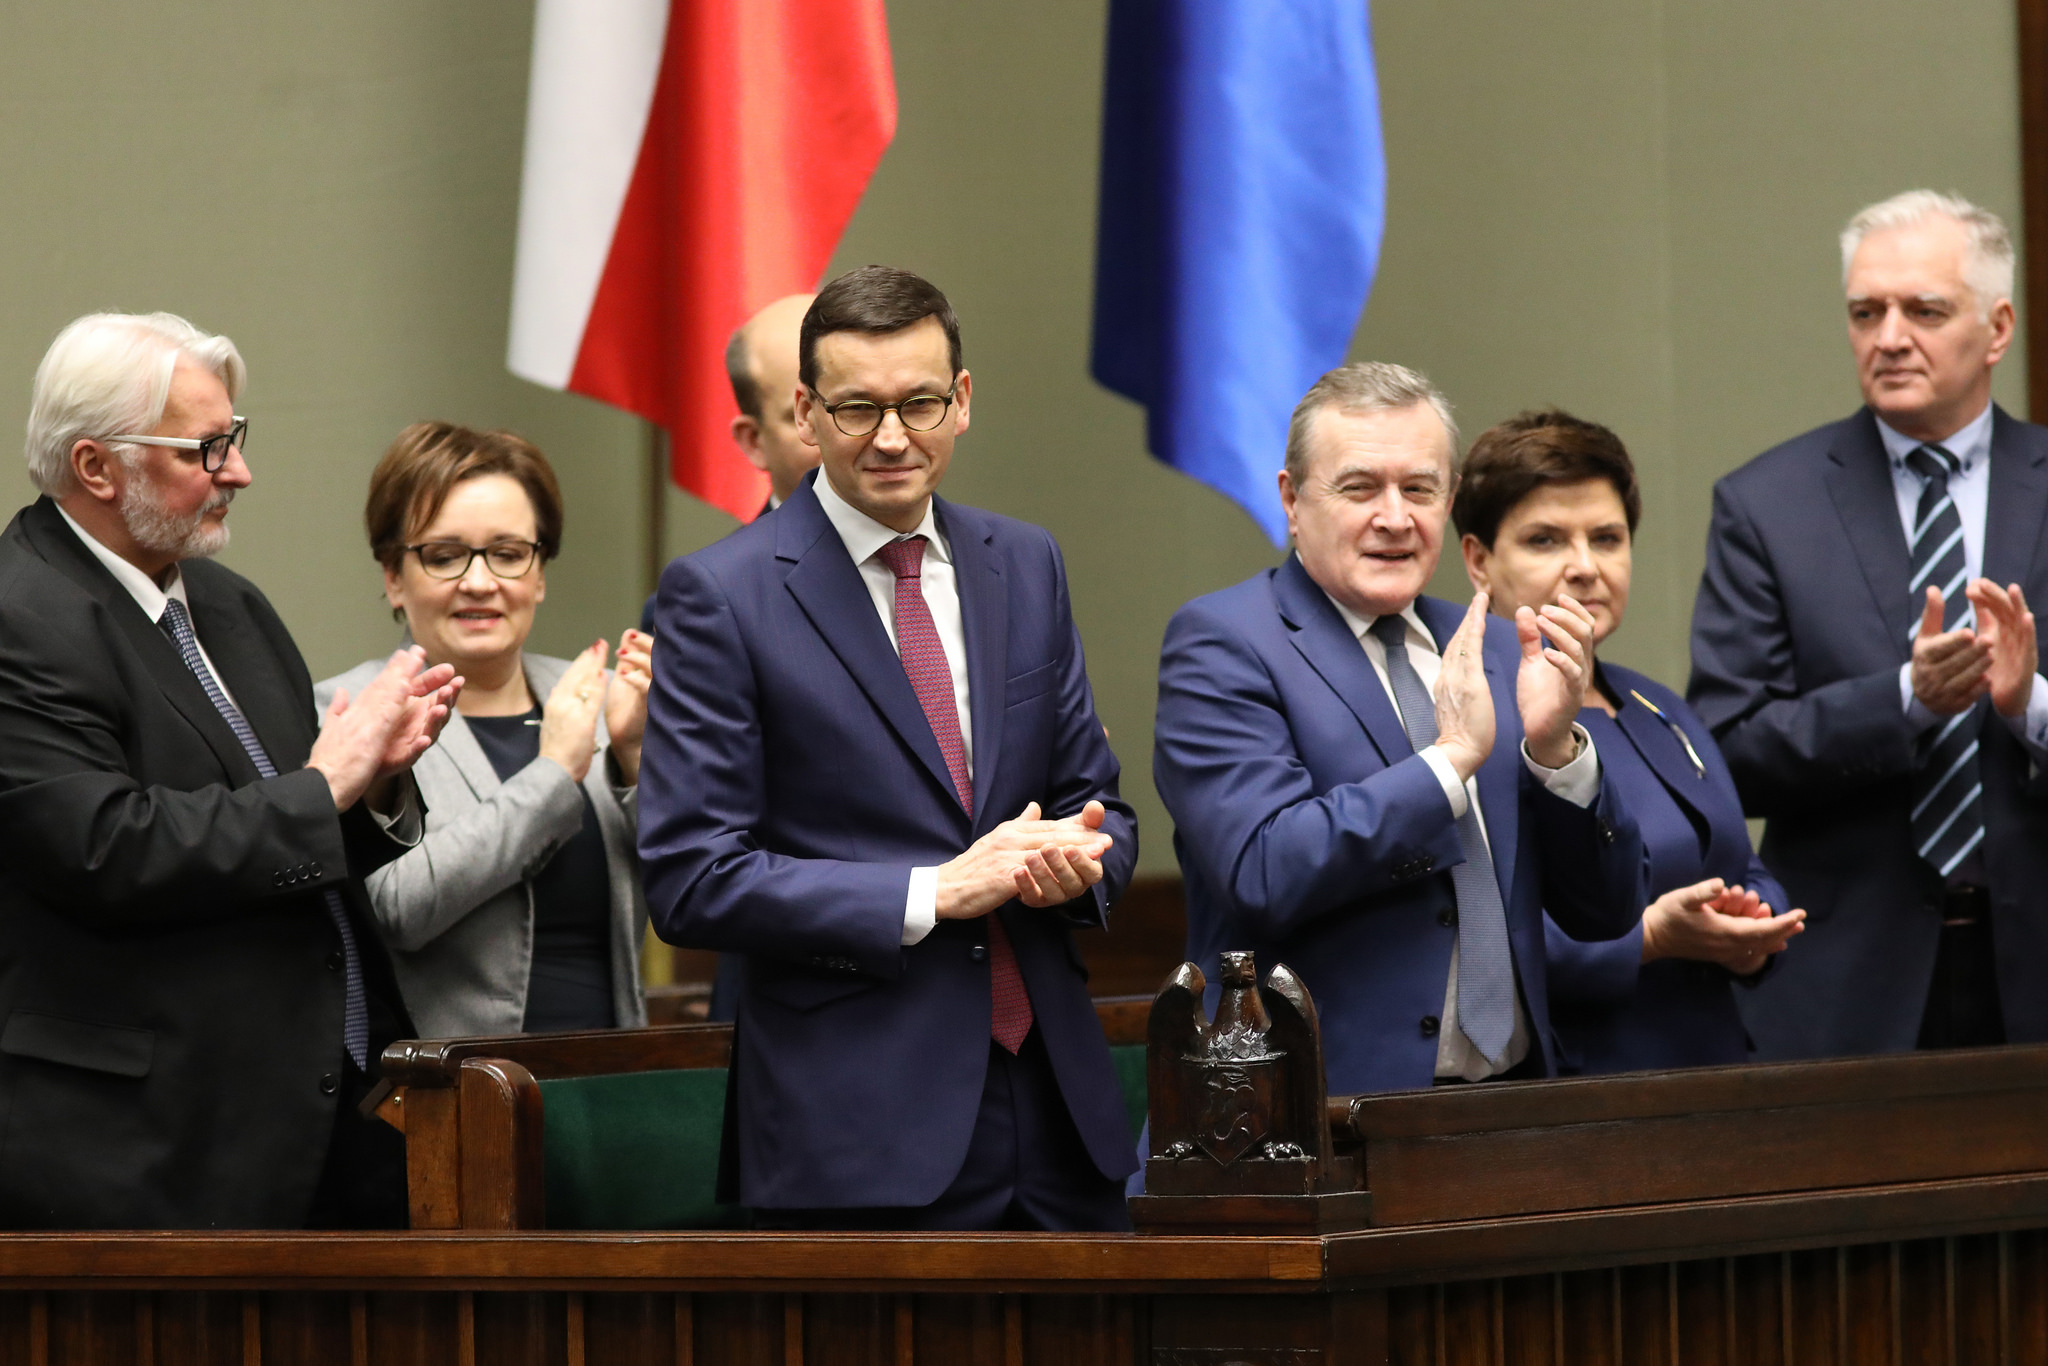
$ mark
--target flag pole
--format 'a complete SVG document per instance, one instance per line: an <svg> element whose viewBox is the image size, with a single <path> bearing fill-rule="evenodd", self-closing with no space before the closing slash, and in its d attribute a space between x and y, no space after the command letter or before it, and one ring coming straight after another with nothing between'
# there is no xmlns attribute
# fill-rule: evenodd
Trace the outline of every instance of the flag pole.
<svg viewBox="0 0 2048 1366"><path fill-rule="evenodd" d="M666 561L666 492L669 480L669 436L659 424L648 421L645 425L645 467L644 471L645 529L644 590L648 595L654 593Z"/></svg>

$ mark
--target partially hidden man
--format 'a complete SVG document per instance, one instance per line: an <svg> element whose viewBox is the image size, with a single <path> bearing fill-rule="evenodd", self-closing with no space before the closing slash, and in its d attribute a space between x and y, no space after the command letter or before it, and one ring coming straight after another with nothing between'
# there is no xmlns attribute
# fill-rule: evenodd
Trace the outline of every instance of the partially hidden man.
<svg viewBox="0 0 2048 1366"><path fill-rule="evenodd" d="M764 1227L1124 1229L1122 1179L1136 1168L1134 1143L1071 930L1103 924L1136 859L1136 820L1117 792L1118 767L1094 708L1058 548L1044 530L936 497L957 437L969 427L971 386L953 310L936 287L908 272L868 266L828 283L802 321L797 423L823 462L776 512L669 566L659 588L649 728L643 757L640 838L653 920L669 942L746 955L728 1103L724 1183Z"/></svg>
<svg viewBox="0 0 2048 1366"><path fill-rule="evenodd" d="M44 494L0 533L0 1114L0 1225L11 1227L403 1227L406 1213L402 1139L382 1121L362 1115L383 1045L412 1031L372 922L360 876L418 838L419 804L406 769L432 742L460 683L404 650L351 699L341 695L318 731L309 673L283 624L256 586L208 559L227 544L230 502L252 479L242 451L248 423L234 412L245 370L234 345L168 314L86 316L60 333L37 372L26 447L31 476Z"/></svg>
<svg viewBox="0 0 2048 1366"><path fill-rule="evenodd" d="M1170 622L1162 651L1153 778L1176 824L1175 845L1188 890L1188 953L1213 979L1220 951L1250 949L1265 963L1284 960L1309 985L1321 1020L1331 1092L1368 1092L1555 1074L1545 996L1544 911L1577 938L1610 939L1628 932L1645 904L1642 843L1577 718L1591 668L1592 614L1569 596L1506 620L1489 616L1483 591L1466 610L1422 594L1440 555L1455 483L1456 433L1447 402L1421 375L1393 364L1361 362L1325 374L1295 409L1279 484L1295 548L1279 567L1185 605Z"/></svg>
<svg viewBox="0 0 2048 1366"><path fill-rule="evenodd" d="M2048 592L2048 430L2009 416L1991 400L1992 374L2014 338L2013 241L1997 216L1952 195L1909 191L1858 212L1841 235L1847 330L1864 404L1853 414L1769 450L1716 483L1706 563L1694 612L1689 702L1715 733L1747 812L1768 822L1760 853L1810 919L1801 944L1741 1004L1761 1058L1782 1059L2048 1039L2048 681L2039 676L2037 630L2027 601Z"/></svg>

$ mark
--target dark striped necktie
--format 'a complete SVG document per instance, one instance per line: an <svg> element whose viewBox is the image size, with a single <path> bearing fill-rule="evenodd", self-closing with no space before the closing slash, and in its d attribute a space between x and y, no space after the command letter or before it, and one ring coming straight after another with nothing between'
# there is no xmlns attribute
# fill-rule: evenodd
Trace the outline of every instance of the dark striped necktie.
<svg viewBox="0 0 2048 1366"><path fill-rule="evenodd" d="M195 676L209 700L229 726L263 779L277 777L277 770L243 713L226 695L201 654L191 620L184 604L175 598L169 598L159 624L171 638L188 670ZM341 938L345 966L344 1041L348 1052L358 1069L368 1073L368 1039L366 999L356 940L340 896L332 887L322 891L327 911Z"/></svg>
<svg viewBox="0 0 2048 1366"><path fill-rule="evenodd" d="M1982 703L1945 718L1918 743L1918 760L1912 779L1911 835L1917 854L1947 878L1984 839L1978 736ZM1923 445L1908 455L1904 463L1925 481L1911 536L1910 568L1911 618L1916 636L1928 586L1939 589L1944 599L1944 632L1974 625L1974 609L1964 593L1966 574L1962 521L1948 490L1949 479L1961 468L1957 458L1939 445Z"/></svg>
<svg viewBox="0 0 2048 1366"><path fill-rule="evenodd" d="M1457 1010L1459 1027L1477 1050L1496 1068L1504 1062L1514 1031L1516 1000L1513 965L1500 890L1475 803L1468 801L1465 813L1455 821L1464 859L1450 870L1457 907ZM1369 630L1384 645L1388 680L1412 748L1418 752L1437 741L1439 735L1432 696L1408 656L1405 618L1395 613L1378 617Z"/></svg>

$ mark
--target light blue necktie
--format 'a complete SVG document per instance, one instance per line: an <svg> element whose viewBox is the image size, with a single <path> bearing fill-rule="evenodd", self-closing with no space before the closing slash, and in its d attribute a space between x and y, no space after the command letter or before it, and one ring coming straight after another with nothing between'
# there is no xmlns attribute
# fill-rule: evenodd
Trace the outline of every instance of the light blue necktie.
<svg viewBox="0 0 2048 1366"><path fill-rule="evenodd" d="M226 695L203 659L186 606L175 598L169 598L160 623L175 644L185 664L228 725L263 778L275 778L278 772L242 712ZM367 1072L368 1037L366 999L355 937L339 894L330 888L323 890L326 908L342 940L346 979L345 992L344 1043L358 1069Z"/></svg>
<svg viewBox="0 0 2048 1366"><path fill-rule="evenodd" d="M1457 906L1458 945L1457 1006L1459 1026L1473 1045L1496 1069L1504 1062L1515 1024L1515 985L1502 901L1475 803L1470 801L1455 823L1464 860L1450 869ZM1379 617L1369 630L1385 647L1387 677L1412 748L1418 752L1438 739L1433 698L1409 659L1405 637L1407 624L1402 615L1390 614Z"/></svg>

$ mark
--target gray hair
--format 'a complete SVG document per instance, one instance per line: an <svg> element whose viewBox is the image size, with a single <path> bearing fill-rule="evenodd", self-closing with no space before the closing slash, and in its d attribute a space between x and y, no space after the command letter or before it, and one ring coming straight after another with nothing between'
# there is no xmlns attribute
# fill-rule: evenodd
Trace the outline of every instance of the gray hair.
<svg viewBox="0 0 2048 1366"><path fill-rule="evenodd" d="M1945 217L1962 226L1968 239L1963 275L1975 297L1980 316L1987 317L1996 303L2012 299L2015 251L2009 228L1999 216L1956 195L1918 188L1865 207L1851 218L1839 236L1845 286L1855 252L1869 234L1917 226L1934 217Z"/></svg>
<svg viewBox="0 0 2048 1366"><path fill-rule="evenodd" d="M1306 477L1308 433L1317 414L1327 407L1353 413L1400 410L1427 402L1441 420L1450 443L1451 463L1455 465L1459 442L1458 429L1448 400L1424 375L1408 368L1388 362L1356 361L1324 373L1296 405L1289 424L1284 465L1292 483L1298 487Z"/></svg>
<svg viewBox="0 0 2048 1366"><path fill-rule="evenodd" d="M162 421L177 360L181 355L220 378L231 402L238 399L246 380L246 368L234 344L225 337L205 333L177 315L161 312L143 315L98 313L81 317L64 328L50 346L36 372L24 448L30 475L39 490L54 497L70 493L75 483L69 455L79 439L102 439L112 434L149 432ZM117 456L128 461L136 452L128 442L114 447Z"/></svg>

